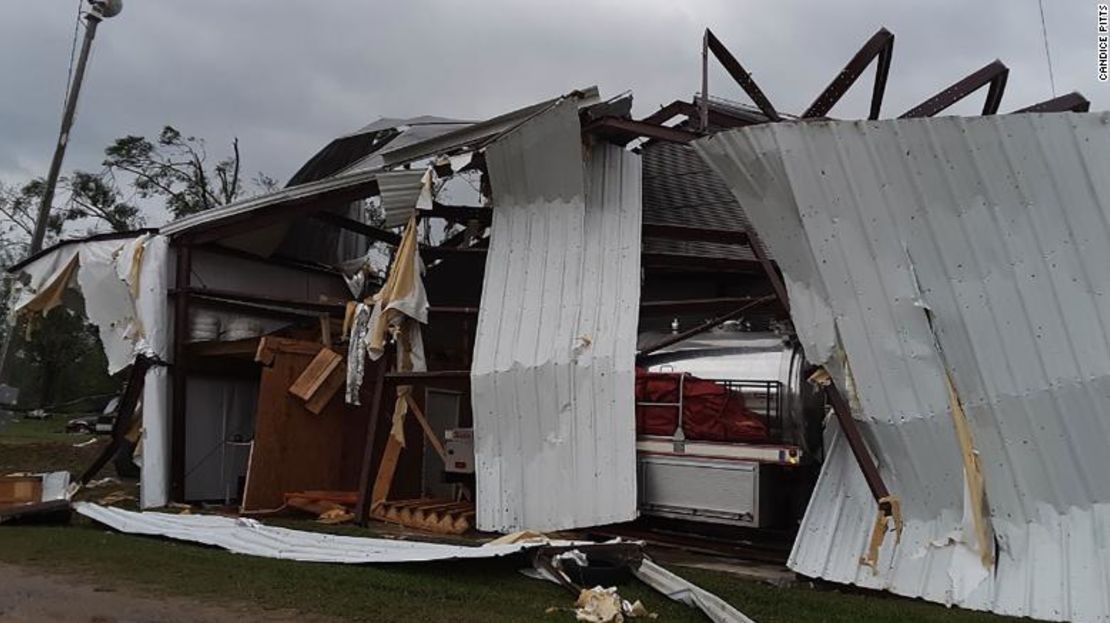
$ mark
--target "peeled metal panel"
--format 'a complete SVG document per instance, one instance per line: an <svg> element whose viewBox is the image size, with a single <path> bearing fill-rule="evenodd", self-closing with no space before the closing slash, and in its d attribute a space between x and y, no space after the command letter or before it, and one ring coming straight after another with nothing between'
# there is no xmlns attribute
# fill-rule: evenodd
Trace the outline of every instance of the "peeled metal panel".
<svg viewBox="0 0 1110 623"><path fill-rule="evenodd" d="M402 170L382 173L377 177L381 200L381 204L384 214L384 227L397 227L405 224L415 211L415 206L423 186L421 181L425 173L424 169L416 170Z"/></svg>
<svg viewBox="0 0 1110 623"><path fill-rule="evenodd" d="M74 510L94 521L124 533L164 537L218 547L233 553L294 561L357 564L433 561L502 557L547 544L538 542L468 546L395 539L356 537L305 531L266 525L250 518L195 514L176 514L152 512L137 512L85 502L74 502ZM568 544L574 542L554 542Z"/></svg>
<svg viewBox="0 0 1110 623"><path fill-rule="evenodd" d="M477 484L477 521L479 529L495 531L565 529L630 520L636 516L636 473L634 415L634 363L639 303L641 214L639 156L605 143L587 152L584 166L576 102L567 100L527 122L487 149L487 158L495 208L476 337L472 375Z"/></svg>
<svg viewBox="0 0 1110 623"><path fill-rule="evenodd" d="M1106 535L1110 533L1110 458L1110 334L1110 178L1110 113L1071 113L862 122L817 122L767 125L710 137L696 147L723 176L767 243L775 250L794 296L802 292L813 304L791 310L809 359L836 362L839 347L851 368L835 371L855 389L864 428L890 490L903 498L907 526L900 543L885 539L876 575L858 563L875 508L853 458L836 434L788 564L802 573L968 607L1050 620L1103 621L1110 618L1110 562ZM985 478L990 515L998 546L996 567L986 570L964 543L963 473L943 382L949 371L968 417Z"/></svg>

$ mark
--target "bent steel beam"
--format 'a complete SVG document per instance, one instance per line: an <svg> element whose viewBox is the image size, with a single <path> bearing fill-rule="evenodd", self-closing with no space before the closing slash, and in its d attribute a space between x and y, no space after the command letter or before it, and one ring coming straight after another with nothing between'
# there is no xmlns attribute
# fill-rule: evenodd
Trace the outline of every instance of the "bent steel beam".
<svg viewBox="0 0 1110 623"><path fill-rule="evenodd" d="M802 115L804 119L825 116L855 82L872 62L877 59L875 79L870 108L869 119L874 120L878 119L889 73L895 36L885 28L880 28L857 52L849 61L844 68L820 94Z"/></svg>
<svg viewBox="0 0 1110 623"><path fill-rule="evenodd" d="M983 86L989 84L989 90L982 111L982 115L993 115L998 111L1008 77L1009 69L1000 61L996 60L953 84L934 96L903 114L898 118L930 117L935 115L968 96Z"/></svg>

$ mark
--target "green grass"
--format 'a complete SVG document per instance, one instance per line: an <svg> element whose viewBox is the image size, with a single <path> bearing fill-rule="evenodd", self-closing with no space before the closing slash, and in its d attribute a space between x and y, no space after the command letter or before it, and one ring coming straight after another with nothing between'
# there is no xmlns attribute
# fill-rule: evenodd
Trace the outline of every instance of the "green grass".
<svg viewBox="0 0 1110 623"><path fill-rule="evenodd" d="M213 548L109 532L80 519L72 526L5 526L0 529L0 561L95 578L98 585L130 586L141 591L197 598L204 601L266 609L285 609L355 621L572 621L567 612L544 614L547 607L569 608L574 598L558 586L522 577L516 570L528 563L521 557L492 560L357 566L291 562L237 555ZM850 594L804 587L782 588L740 580L722 573L675 567L679 574L724 598L760 623L816 622L831 623L866 621L873 623L899 622L998 623L1014 619L947 609L937 605L874 594ZM626 599L640 599L664 621L703 621L700 614L633 582L619 590Z"/></svg>
<svg viewBox="0 0 1110 623"><path fill-rule="evenodd" d="M253 609L293 610L355 621L573 621L569 612L545 613L548 607L570 608L575 598L558 586L524 577L516 571L528 563L523 557L491 560L356 566L291 562L244 556L198 545L109 532L78 516L70 526L0 526L0 561L93 579L100 586L132 587L142 592L190 597L209 602L246 606ZM700 569L674 568L680 575L717 594L760 623L822 622L910 623L914 622L995 623L1015 620L991 615L954 610L925 602L895 598L883 593L864 594L798 587L778 588ZM105 440L81 449L71 445L85 437L59 433L58 421L30 421L0 433L0 473L65 469L78 474L97 456ZM698 612L671 601L635 581L619 588L624 599L640 599L665 622L706 621ZM370 535L367 530L351 526L323 527L312 522L282 519L270 522L292 528L315 529L350 535ZM79 497L95 500L116 490L134 494L134 482L87 491ZM114 475L110 466L100 476Z"/></svg>
<svg viewBox="0 0 1110 623"><path fill-rule="evenodd" d="M66 422L76 416L55 415L45 419L18 418L0 425L0 443L6 444L39 443L73 444L88 440L91 435L71 434L65 432Z"/></svg>

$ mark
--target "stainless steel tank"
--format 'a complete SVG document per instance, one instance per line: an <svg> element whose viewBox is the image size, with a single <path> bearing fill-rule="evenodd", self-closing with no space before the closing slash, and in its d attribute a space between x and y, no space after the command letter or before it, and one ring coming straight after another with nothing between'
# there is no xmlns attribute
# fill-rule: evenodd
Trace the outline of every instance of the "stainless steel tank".
<svg viewBox="0 0 1110 623"><path fill-rule="evenodd" d="M769 332L750 332L727 327L705 332L644 357L638 363L650 371L685 372L704 379L722 382L742 391L748 407L780 425L779 431L783 442L799 446L808 459L819 459L821 438L820 428L824 413L822 397L803 377L806 366L801 348L784 336ZM640 335L640 345L657 342L668 335L664 333L649 333Z"/></svg>

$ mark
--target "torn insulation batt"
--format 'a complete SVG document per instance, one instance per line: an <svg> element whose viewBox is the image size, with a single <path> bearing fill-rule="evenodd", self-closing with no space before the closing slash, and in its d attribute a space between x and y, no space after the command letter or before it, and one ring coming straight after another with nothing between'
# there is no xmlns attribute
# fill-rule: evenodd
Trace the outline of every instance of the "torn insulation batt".
<svg viewBox="0 0 1110 623"><path fill-rule="evenodd" d="M819 121L771 124L726 132L697 141L696 149L727 183L780 264L788 286L794 323L810 361L824 364L847 395L888 488L902 499L905 527L901 540L885 538L875 572L859 563L876 508L858 466L834 427L828 455L788 564L803 574L971 608L1048 620L1104 621L1110 618L1110 461L1110 220L1110 114L1065 113L853 122ZM981 471L989 513L975 526L975 503L960 440L969 441ZM953 415L963 405L969 435L958 435ZM980 544L979 530L994 534L993 543Z"/></svg>

